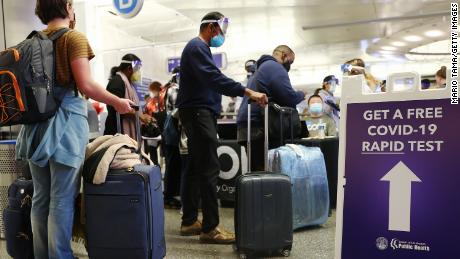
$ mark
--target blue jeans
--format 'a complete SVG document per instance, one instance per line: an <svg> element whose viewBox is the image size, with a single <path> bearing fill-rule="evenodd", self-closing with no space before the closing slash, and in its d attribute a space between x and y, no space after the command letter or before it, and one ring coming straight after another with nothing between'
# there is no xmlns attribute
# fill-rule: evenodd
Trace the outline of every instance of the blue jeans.
<svg viewBox="0 0 460 259"><path fill-rule="evenodd" d="M34 253L36 259L74 259L71 247L71 242L74 212L75 199L79 190L80 181L79 170L50 160L47 166L43 167L39 167L29 161L34 187L34 193L32 201L32 207L31 216L33 236Z"/></svg>

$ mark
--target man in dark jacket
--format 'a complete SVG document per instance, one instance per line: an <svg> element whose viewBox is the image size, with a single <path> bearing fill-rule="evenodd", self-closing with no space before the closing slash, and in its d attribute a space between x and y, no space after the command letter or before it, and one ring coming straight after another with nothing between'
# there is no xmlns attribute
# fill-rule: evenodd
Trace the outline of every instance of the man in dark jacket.
<svg viewBox="0 0 460 259"><path fill-rule="evenodd" d="M295 59L295 54L287 45L279 45L273 52L272 56L268 55L264 55L256 62L257 68L255 74L248 80L248 88L266 93L270 101L284 107L290 107L295 109L297 104L304 100L305 96L304 92L294 90L291 84L288 73L291 65ZM260 171L264 169L264 160L263 143L264 129L262 108L251 105L251 141L252 145L251 160L251 166L253 171ZM246 145L247 137L247 111L248 99L244 97L237 116L238 140L241 145Z"/></svg>
<svg viewBox="0 0 460 259"><path fill-rule="evenodd" d="M266 95L244 87L239 83L227 77L216 67L209 47L219 47L225 42L225 35L228 24L228 18L217 12L212 12L203 17L201 23L199 36L188 42L182 53L180 73L181 77L181 83L178 94L176 104L179 109L179 117L188 138L188 146L191 164L191 170L185 174L183 213L180 235L200 235L200 242L226 244L236 241L234 234L219 228L219 221L217 195L217 180L220 170L220 166L217 153L217 117L221 111L221 94L229 96L247 96L263 106L267 101ZM203 218L202 224L198 219L198 206L199 196L201 194Z"/></svg>

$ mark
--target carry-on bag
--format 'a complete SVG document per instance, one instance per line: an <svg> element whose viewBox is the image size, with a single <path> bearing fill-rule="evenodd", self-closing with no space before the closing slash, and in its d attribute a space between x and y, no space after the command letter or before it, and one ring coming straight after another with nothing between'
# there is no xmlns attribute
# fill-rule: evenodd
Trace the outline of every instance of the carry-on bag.
<svg viewBox="0 0 460 259"><path fill-rule="evenodd" d="M261 172L250 172L251 164L251 139L250 135L251 129L250 110L251 104L248 104L248 164L248 173L241 176L237 179L236 188L235 224L236 242L235 247L238 251L241 259L251 255L260 253L269 254L277 252L285 256L289 256L293 244L291 183L289 176L282 174L275 174L267 171L268 161L268 104L265 108L265 141L264 145L265 163L265 171Z"/></svg>
<svg viewBox="0 0 460 259"><path fill-rule="evenodd" d="M89 257L93 259L159 259L164 257L166 253L166 248L164 236L164 213L161 172L158 166L140 164L124 170L109 170L104 184L97 185L85 182L84 188L87 246ZM140 154L142 142L140 132L139 116L136 111L136 124L137 138ZM120 117L117 113L117 125L120 132Z"/></svg>
<svg viewBox="0 0 460 259"><path fill-rule="evenodd" d="M302 145L290 144L285 143L294 143L294 127L293 123L298 114L293 111L295 109L288 107L282 107L275 104L271 107L280 116L281 126L285 131L290 128L290 142L285 140L285 134L280 133L280 141L284 145L269 151L268 157L269 171L276 173L280 173L289 175L292 183L293 221L293 229L298 229L304 227L323 224L327 221L329 212L329 194L327 174L323 155L320 149L315 147L306 147Z"/></svg>
<svg viewBox="0 0 460 259"><path fill-rule="evenodd" d="M292 184L293 218L293 229L316 225L322 225L327 221L329 210L329 195L328 182L324 157L319 147L307 147L300 145L288 144L286 145L269 151L269 168L272 172L285 174L290 176Z"/></svg>
<svg viewBox="0 0 460 259"><path fill-rule="evenodd" d="M23 177L27 179L31 179L31 177L28 162L15 159L15 152L16 140L1 140L0 143L0 215L5 208L9 205L8 192L9 189L16 179ZM4 226L4 222L1 216L0 217L0 239L5 238ZM12 134L10 128L10 137Z"/></svg>
<svg viewBox="0 0 460 259"><path fill-rule="evenodd" d="M2 112L0 116L0 126L5 126L21 124L31 124L44 121L54 116L59 107L61 102L65 95L67 89L65 85L59 86L56 84L55 63L55 41L67 32L69 28L62 28L57 31L48 37L44 32L34 31L23 41L17 45L0 52L0 102L2 106ZM74 83L73 86L75 95L78 95L78 91Z"/></svg>
<svg viewBox="0 0 460 259"><path fill-rule="evenodd" d="M12 257L16 259L34 259L33 246L33 241L30 215L32 203L33 191L33 185L32 180L27 180L24 178L18 178L8 187L8 206L3 211L2 219L3 219L5 231L6 247L7 253Z"/></svg>

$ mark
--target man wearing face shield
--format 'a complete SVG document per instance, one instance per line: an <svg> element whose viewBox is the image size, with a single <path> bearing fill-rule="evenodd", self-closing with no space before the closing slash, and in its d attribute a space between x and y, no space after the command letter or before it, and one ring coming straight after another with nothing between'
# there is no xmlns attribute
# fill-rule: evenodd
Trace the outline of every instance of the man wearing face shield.
<svg viewBox="0 0 460 259"><path fill-rule="evenodd" d="M219 221L217 195L217 178L220 172L220 166L217 153L217 118L220 114L222 95L233 96L246 96L259 104L263 105L267 103L266 95L246 88L239 83L227 77L216 67L209 47L221 47L225 40L229 19L219 12L211 12L204 16L201 22L199 36L189 41L182 52L180 73L181 81L176 104L179 109L179 117L188 138L188 150L192 169L185 173L184 187L183 214L180 235L200 235L200 241L206 243L228 244L234 242L235 238L234 234L219 228ZM198 221L198 202L200 194L202 202L203 221Z"/></svg>
<svg viewBox="0 0 460 259"><path fill-rule="evenodd" d="M114 77L109 82L106 89L111 93L121 98L125 98L131 100L134 104L139 105L139 99L134 87L134 84L139 84L141 80L141 72L142 62L135 54L127 54L122 57L122 61L116 70L117 71ZM133 112L121 116L121 132L124 134L128 134L131 138L136 139L136 129L134 111ZM113 135L117 133L117 128L116 111L112 106L108 105L107 107L108 111L108 115L105 124L105 128L104 135ZM142 111L138 111L140 114L140 120L144 123L149 123L153 118L147 114L142 114Z"/></svg>
<svg viewBox="0 0 460 259"><path fill-rule="evenodd" d="M274 102L281 106L290 107L295 109L297 104L303 101L305 97L305 93L301 91L295 91L291 84L288 73L292 64L295 59L295 55L291 48L285 45L280 45L274 49L272 55L263 55L256 63L257 68L255 73L250 79L247 86L252 89L267 93L267 96ZM258 107L251 107L251 133L252 149L251 160L252 171L258 171L263 170L264 165L263 148L264 124L262 110ZM246 145L247 137L247 98L245 97L242 102L237 116L238 142L242 145ZM270 148L276 148L280 141L278 136L270 136ZM294 122L294 137L299 137L301 128L300 121ZM292 116L298 116L297 112ZM284 126L289 128L289 125Z"/></svg>
<svg viewBox="0 0 460 259"><path fill-rule="evenodd" d="M324 113L330 116L334 121L338 128L339 123L340 111L339 104L334 96L334 94L339 83L338 79L333 75L328 75L323 80L322 89L320 89L315 93L321 97L323 101Z"/></svg>

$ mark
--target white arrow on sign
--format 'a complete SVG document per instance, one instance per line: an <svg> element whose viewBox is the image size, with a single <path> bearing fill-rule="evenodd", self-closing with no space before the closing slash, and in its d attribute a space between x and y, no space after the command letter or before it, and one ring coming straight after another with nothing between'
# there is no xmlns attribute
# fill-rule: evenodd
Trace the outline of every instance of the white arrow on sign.
<svg viewBox="0 0 460 259"><path fill-rule="evenodd" d="M401 231L410 232L411 200L411 190L412 182L421 182L421 180L401 161L391 169L380 181L386 181L390 182L389 201L389 224L388 229L392 231Z"/></svg>

